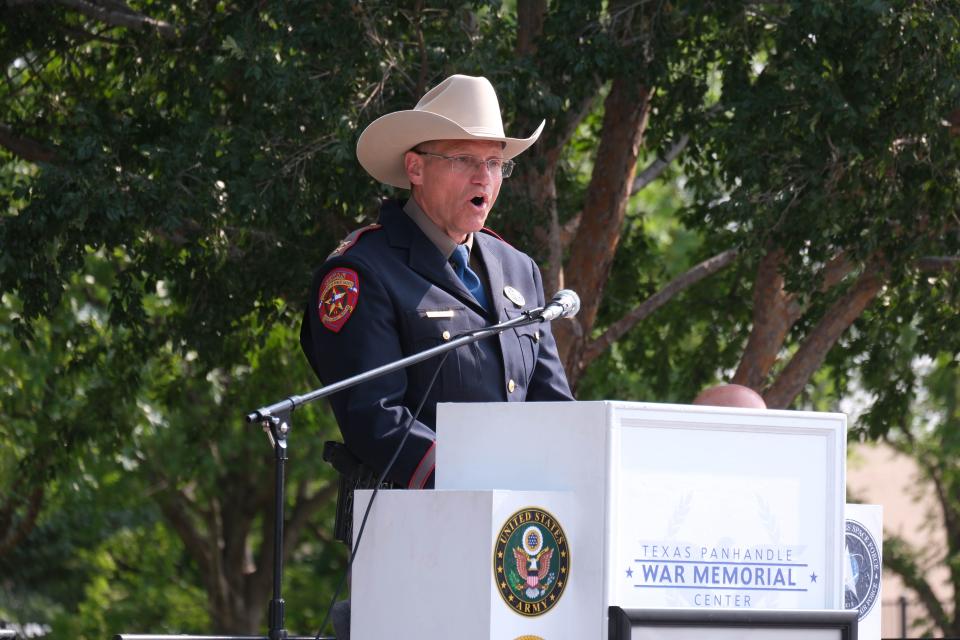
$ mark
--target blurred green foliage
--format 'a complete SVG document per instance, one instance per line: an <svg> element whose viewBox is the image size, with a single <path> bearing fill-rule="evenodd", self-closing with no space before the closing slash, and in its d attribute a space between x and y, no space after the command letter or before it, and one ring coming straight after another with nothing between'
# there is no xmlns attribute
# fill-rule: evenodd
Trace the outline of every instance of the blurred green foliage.
<svg viewBox="0 0 960 640"><path fill-rule="evenodd" d="M922 381L913 367L917 355L948 358L960 351L957 267L927 271L923 258L958 256L958 138L946 121L960 105L958 10L953 4L874 0L782 2L549 3L536 51L517 55L517 3L440 1L408 4L293 0L242 3L194 0L175 3L131 2L132 14L164 21L170 29L111 25L55 1L0 4L0 137L22 141L27 152L0 150L0 617L49 623L60 634L87 639L122 632L262 631L265 600L254 585L269 525L272 460L266 437L241 421L245 412L316 384L297 348L297 329L312 270L345 233L370 220L387 189L373 183L354 160L354 145L363 126L385 112L411 107L425 90L452 72L485 74L497 87L508 130L525 136L545 117L548 128L505 189L491 223L514 243L542 258L545 212L514 186L546 162L536 150L557 142L559 123L586 103L586 113L562 151L556 178L558 220L569 223L583 207L603 123L603 98L611 78L627 78L656 88L640 166L689 135L680 163L631 199L609 280L602 294L596 334L697 262L732 247L741 253L734 265L688 290L622 338L587 370L578 396L684 402L737 367L751 326L756 263L772 246L785 250L787 286L811 309L793 328L783 352L792 354L843 289L820 292L822 265L842 253L859 268L882 255L888 279L882 294L830 352L796 405L832 411L851 386L863 386L877 399L855 432L875 438L904 423ZM331 540L330 468L320 461L320 445L337 432L331 414L320 404L296 413L287 514L308 507L286 571L287 628L313 634L344 563L343 551ZM225 574L212 575L192 534L224 554ZM248 589L261 595L226 604L215 576L235 595Z"/></svg>

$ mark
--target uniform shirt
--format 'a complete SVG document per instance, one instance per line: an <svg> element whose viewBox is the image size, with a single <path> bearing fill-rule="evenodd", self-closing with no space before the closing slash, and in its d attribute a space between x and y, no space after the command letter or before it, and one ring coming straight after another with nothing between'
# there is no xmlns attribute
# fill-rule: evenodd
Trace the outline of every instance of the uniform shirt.
<svg viewBox="0 0 960 640"><path fill-rule="evenodd" d="M396 201L386 201L381 208L379 223L354 233L332 254L316 274L301 331L301 345L316 374L327 385L441 344L461 333L514 317L545 303L540 271L531 258L488 232L474 233L471 262L478 261L487 280L491 311L484 310L456 276L446 257ZM442 355L335 394L329 398L348 449L373 471L382 472L399 444L408 419L426 393L425 405L387 479L413 489L433 486L436 407L437 402L559 401L572 399L548 322L510 330L449 353L432 388L429 383Z"/></svg>
<svg viewBox="0 0 960 640"><path fill-rule="evenodd" d="M451 259L457 243L438 227L424 212L415 199L411 197L403 206L403 210L437 248L447 261L453 264ZM467 248L469 258L468 263L469 267L478 277L489 297L490 286L488 277L482 263L473 252L473 233L469 233L462 244Z"/></svg>

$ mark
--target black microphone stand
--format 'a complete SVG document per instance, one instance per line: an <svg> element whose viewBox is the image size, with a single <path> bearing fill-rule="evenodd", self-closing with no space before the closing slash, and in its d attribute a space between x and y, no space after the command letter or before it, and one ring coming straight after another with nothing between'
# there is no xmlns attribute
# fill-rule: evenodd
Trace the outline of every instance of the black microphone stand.
<svg viewBox="0 0 960 640"><path fill-rule="evenodd" d="M138 634L116 634L113 640L323 640L318 636L288 636L285 626L285 603L282 596L284 507L285 495L285 467L289 453L293 411L303 405L458 348L498 334L510 329L548 321L543 315L545 307L524 312L516 318L462 334L440 345L326 386L318 388L303 395L294 395L283 400L260 408L246 415L247 423L260 423L267 434L274 449L275 470L274 541L273 596L269 605L269 631L267 636L232 636L228 635L204 636Z"/></svg>
<svg viewBox="0 0 960 640"><path fill-rule="evenodd" d="M248 414L245 419L250 423L262 422L274 416L292 413L296 408L335 393L420 362L467 344L501 333L506 330L538 323L544 321L539 314L543 312L542 307L524 313L516 318L480 329L468 332L437 346L340 381L314 390L302 396L295 395L273 404L262 407Z"/></svg>

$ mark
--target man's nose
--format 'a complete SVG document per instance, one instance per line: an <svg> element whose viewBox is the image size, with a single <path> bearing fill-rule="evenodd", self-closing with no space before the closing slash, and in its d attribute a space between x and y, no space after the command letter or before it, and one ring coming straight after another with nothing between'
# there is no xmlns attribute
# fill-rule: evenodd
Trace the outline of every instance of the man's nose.
<svg viewBox="0 0 960 640"><path fill-rule="evenodd" d="M495 172L486 161L480 161L475 164L473 175L474 181L484 184L491 182L495 177Z"/></svg>

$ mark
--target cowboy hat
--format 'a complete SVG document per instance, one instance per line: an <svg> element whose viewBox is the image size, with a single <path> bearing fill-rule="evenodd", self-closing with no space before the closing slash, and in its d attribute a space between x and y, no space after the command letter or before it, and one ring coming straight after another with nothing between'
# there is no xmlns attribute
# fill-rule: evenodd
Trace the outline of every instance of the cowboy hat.
<svg viewBox="0 0 960 640"><path fill-rule="evenodd" d="M544 126L545 121L526 139L509 138L504 135L499 104L494 88L486 78L454 74L426 93L413 109L386 114L370 124L359 137L357 145L357 156L360 163L369 174L379 181L399 188L411 188L404 166L403 154L421 143L433 140L474 140L503 142L503 159L510 159L525 150L537 140Z"/></svg>

